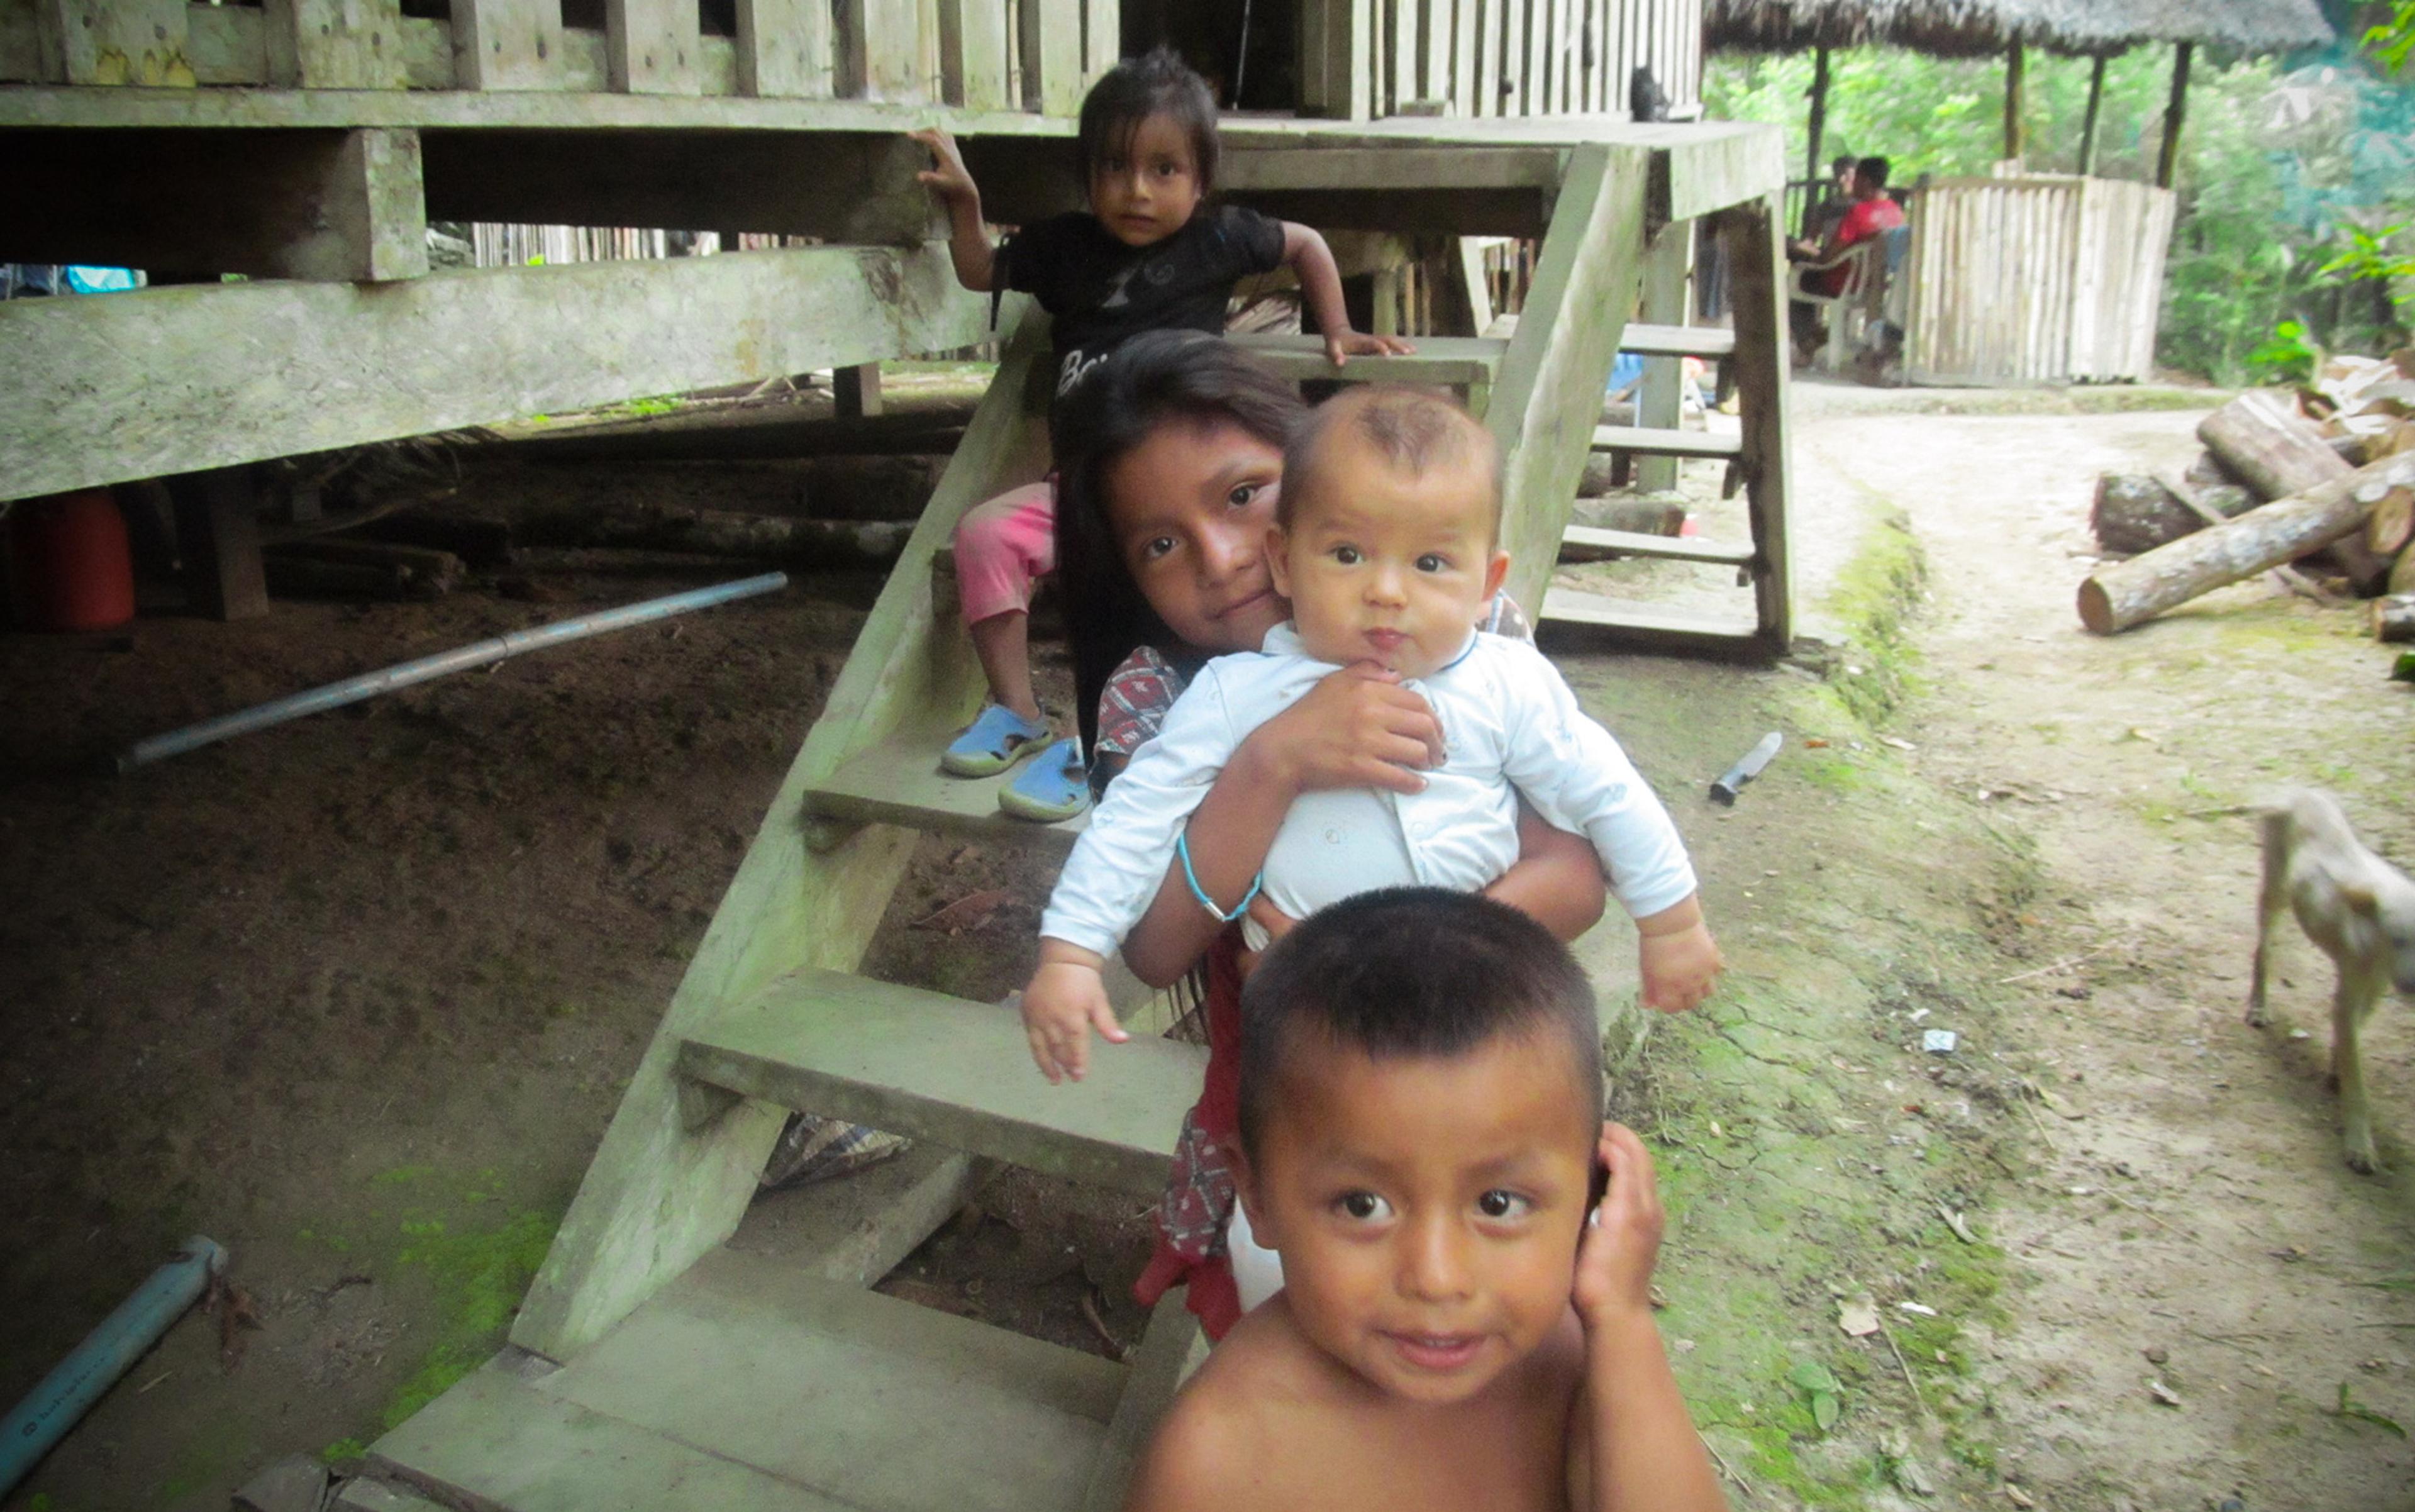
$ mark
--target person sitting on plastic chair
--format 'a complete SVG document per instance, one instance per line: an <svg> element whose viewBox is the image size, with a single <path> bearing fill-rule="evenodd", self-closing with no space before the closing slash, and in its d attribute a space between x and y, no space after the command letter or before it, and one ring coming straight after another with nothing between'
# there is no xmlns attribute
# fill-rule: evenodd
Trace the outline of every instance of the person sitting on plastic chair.
<svg viewBox="0 0 2415 1512"><path fill-rule="evenodd" d="M1905 224L1901 207L1884 192L1891 166L1885 157L1873 156L1857 160L1852 176L1853 203L1822 244L1799 241L1790 245L1789 257L1798 262L1789 310L1799 363L1806 362L1827 342L1820 307L1861 292L1860 279L1880 275L1857 248Z"/></svg>

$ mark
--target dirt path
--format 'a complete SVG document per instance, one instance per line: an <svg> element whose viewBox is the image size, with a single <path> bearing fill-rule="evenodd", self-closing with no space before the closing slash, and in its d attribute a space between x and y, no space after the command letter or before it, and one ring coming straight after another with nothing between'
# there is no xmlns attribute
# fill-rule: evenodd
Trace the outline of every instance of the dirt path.
<svg viewBox="0 0 2415 1512"><path fill-rule="evenodd" d="M2070 595L2087 566L2086 498L2097 471L2185 465L2195 413L2072 417L1808 419L1796 462L1808 518L1834 517L1855 493L1901 508L1927 554L1935 606L1917 632L1927 684L1902 728L1909 769L2034 851L2035 896L2015 923L2036 967L2013 983L1993 1038L2008 1060L2047 1092L2025 1179L1993 1184L1993 1237L2009 1254L2008 1325L1998 1332L1976 1370L2000 1424L2001 1466L2044 1505L2383 1508L2415 1506L2415 1459L2402 1432L2338 1412L2344 1400L2415 1427L2415 1022L2386 1009L2368 1041L2390 1175L2360 1178L2342 1163L2325 1070L2330 972L2312 947L2292 936L2272 1029L2242 1025L2257 861L2249 822L2233 811L2284 782L2317 783L2337 791L2368 834L2403 860L2415 856L2415 822L2403 799L2415 776L2415 698L2382 680L2388 655L2365 637L2361 606L2322 608L2251 582L2113 641L2078 632Z"/></svg>

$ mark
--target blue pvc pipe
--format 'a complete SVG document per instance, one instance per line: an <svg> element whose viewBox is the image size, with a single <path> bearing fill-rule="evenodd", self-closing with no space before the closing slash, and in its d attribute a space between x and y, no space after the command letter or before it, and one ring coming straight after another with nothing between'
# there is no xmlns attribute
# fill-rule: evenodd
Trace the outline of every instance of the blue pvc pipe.
<svg viewBox="0 0 2415 1512"><path fill-rule="evenodd" d="M779 590L788 582L786 573L775 572L704 589L662 597L505 635L299 693L134 742L116 756L119 772L219 741L549 646Z"/></svg>
<svg viewBox="0 0 2415 1512"><path fill-rule="evenodd" d="M105 1320L0 1423L0 1497L4 1497L190 1305L225 1264L224 1250L207 1237L194 1236Z"/></svg>

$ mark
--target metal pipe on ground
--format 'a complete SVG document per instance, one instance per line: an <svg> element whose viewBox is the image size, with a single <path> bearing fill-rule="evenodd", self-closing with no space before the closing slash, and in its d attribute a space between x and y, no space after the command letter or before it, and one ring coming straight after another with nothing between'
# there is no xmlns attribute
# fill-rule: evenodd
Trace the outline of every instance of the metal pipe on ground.
<svg viewBox="0 0 2415 1512"><path fill-rule="evenodd" d="M774 572L514 632L295 694L131 743L115 756L120 772L227 739L537 650L779 590L788 582L786 573Z"/></svg>
<svg viewBox="0 0 2415 1512"><path fill-rule="evenodd" d="M112 1313L15 1407L0 1425L0 1497L4 1497L193 1303L225 1265L225 1251L210 1238L194 1236Z"/></svg>

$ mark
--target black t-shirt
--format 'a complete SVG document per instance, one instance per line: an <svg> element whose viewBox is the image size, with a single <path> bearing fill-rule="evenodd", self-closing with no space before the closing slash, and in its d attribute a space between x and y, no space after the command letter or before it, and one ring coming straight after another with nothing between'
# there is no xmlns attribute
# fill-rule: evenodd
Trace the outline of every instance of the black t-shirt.
<svg viewBox="0 0 2415 1512"><path fill-rule="evenodd" d="M1240 278L1268 272L1282 264L1284 240L1282 222L1246 208L1228 206L1207 209L1164 241L1136 249L1123 244L1088 212L1066 213L1024 228L1004 241L997 255L1003 264L1002 287L1032 294L1051 316L1058 367L1056 394L1060 400L1088 369L1124 340L1148 329L1189 329L1221 335L1234 287Z"/></svg>

